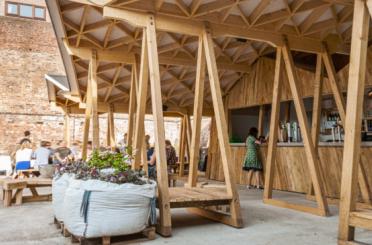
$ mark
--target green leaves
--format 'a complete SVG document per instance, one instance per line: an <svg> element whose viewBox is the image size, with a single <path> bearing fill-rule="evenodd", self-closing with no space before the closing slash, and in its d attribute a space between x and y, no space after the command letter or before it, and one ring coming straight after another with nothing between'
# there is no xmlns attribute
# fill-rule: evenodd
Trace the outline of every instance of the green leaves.
<svg viewBox="0 0 372 245"><path fill-rule="evenodd" d="M130 155L126 153L106 152L100 152L96 150L95 150L92 155L90 160L87 162L89 167L100 169L109 168L113 168L115 172L122 172L126 171L131 168L130 167L131 157Z"/></svg>
<svg viewBox="0 0 372 245"><path fill-rule="evenodd" d="M118 184L131 183L135 184L140 185L146 184L148 180L143 178L145 173L142 171L137 171L131 170L130 164L132 159L132 155L128 153L132 152L131 148L127 148L126 153L106 152L100 152L96 150L92 153L91 158L88 162L86 162L79 160L67 165L61 165L63 164L57 166L57 176L66 173L75 174L75 179L85 180L94 179ZM106 171L103 169L112 169L115 171Z"/></svg>

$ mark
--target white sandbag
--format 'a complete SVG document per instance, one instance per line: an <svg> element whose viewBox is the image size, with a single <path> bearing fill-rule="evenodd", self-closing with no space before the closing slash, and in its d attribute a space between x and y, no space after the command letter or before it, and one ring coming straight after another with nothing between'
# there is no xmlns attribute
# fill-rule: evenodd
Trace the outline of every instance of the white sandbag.
<svg viewBox="0 0 372 245"><path fill-rule="evenodd" d="M91 180L83 181L74 179L70 181L70 184L65 194L63 211L64 217L64 224L70 233L76 236L82 236L87 238L133 234L141 231L146 228L150 213L150 199L155 197L156 189L156 183L142 185L126 184L117 184L95 180ZM84 194L85 191L91 191L86 218L86 224L84 221L84 217L81 213L81 207Z"/></svg>
<svg viewBox="0 0 372 245"><path fill-rule="evenodd" d="M54 214L58 221L63 221L63 206L66 189L67 189L69 184L70 180L74 178L74 175L65 173L61 176L58 176L53 178L52 187L52 203Z"/></svg>

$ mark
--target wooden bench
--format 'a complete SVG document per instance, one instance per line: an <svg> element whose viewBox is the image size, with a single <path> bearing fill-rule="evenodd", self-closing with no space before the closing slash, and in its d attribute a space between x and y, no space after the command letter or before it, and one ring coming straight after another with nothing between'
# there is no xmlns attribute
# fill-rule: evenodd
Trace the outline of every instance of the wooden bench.
<svg viewBox="0 0 372 245"><path fill-rule="evenodd" d="M36 188L43 187L48 187L52 186L52 179L40 178L18 179L6 178L2 178L4 179L0 179L0 186L2 186L3 192L3 197L4 207L8 207L12 205L12 203L19 205L26 202L45 201L51 201L52 194L47 194L41 195L37 192ZM23 191L25 188L29 188L31 192L32 196L23 196Z"/></svg>

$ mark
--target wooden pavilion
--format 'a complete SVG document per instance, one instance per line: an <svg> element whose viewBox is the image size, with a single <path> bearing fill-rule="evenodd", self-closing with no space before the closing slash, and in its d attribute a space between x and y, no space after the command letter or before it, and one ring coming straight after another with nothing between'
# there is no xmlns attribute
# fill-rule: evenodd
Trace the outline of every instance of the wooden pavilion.
<svg viewBox="0 0 372 245"><path fill-rule="evenodd" d="M340 243L353 240L353 227L371 228L371 211L356 212L357 188L358 181L364 203L370 204L369 175L364 163L360 163L360 138L363 96L365 85L370 85L372 81L365 79L369 24L368 6L372 8L372 0L166 0L48 0L48 6L67 74L68 91L54 84L48 87L52 100L63 108L68 113L86 113L83 145L86 146L91 118L93 123L93 146L98 148L98 113L108 113L112 125L113 113L129 113L129 138L134 148L143 153L144 126L143 122L145 113L152 113L154 117L158 176L160 221L158 232L165 236L171 235L171 208L186 207L198 214L237 227L242 227L236 175L237 169L232 163L233 156L229 143L228 107L240 100L256 105L271 104L270 133L265 170L266 179L265 183L264 202L270 204L324 216L328 215L327 197L318 149L318 139L321 97L325 90L334 97L345 131L345 144L343 152L342 183L340 202ZM303 139L304 158L309 178L310 194L314 193L318 208L306 207L277 200L272 198L277 147L277 128L280 112L280 101L293 100ZM163 114L183 116L190 126L188 117L193 114L193 124L187 131L190 153L190 172L187 185L183 188L168 188L165 155ZM215 133L211 136L218 144L220 164L226 185L222 188L201 188L197 186L197 165L202 115L213 116ZM347 106L337 71L343 61L348 63L350 57L347 85ZM314 97L311 132L302 98L309 96ZM230 205L230 214L222 213L212 207L216 205ZM138 168L141 163L141 154L137 154L133 167ZM270 94L265 97L256 95L264 91ZM273 64L265 66L265 60L269 60ZM326 81L327 89L321 87ZM273 72L266 72L269 66Z"/></svg>

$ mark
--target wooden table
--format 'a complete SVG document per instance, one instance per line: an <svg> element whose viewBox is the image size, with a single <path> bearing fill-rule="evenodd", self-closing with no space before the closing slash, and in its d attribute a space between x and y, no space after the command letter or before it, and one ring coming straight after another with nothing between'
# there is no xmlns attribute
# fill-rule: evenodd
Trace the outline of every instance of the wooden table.
<svg viewBox="0 0 372 245"><path fill-rule="evenodd" d="M0 181L0 185L3 190L3 197L4 207L8 207L12 205L12 203L19 205L26 202L49 201L51 202L52 194L45 194L41 195L37 192L36 188L52 186L52 179L40 178L15 179L10 178L2 178ZM31 196L23 196L23 189L29 188L32 194Z"/></svg>
<svg viewBox="0 0 372 245"><path fill-rule="evenodd" d="M39 170L33 169L29 169L25 170L18 170L17 173L18 177L24 177L29 178L35 176L37 177L41 175L40 174Z"/></svg>

